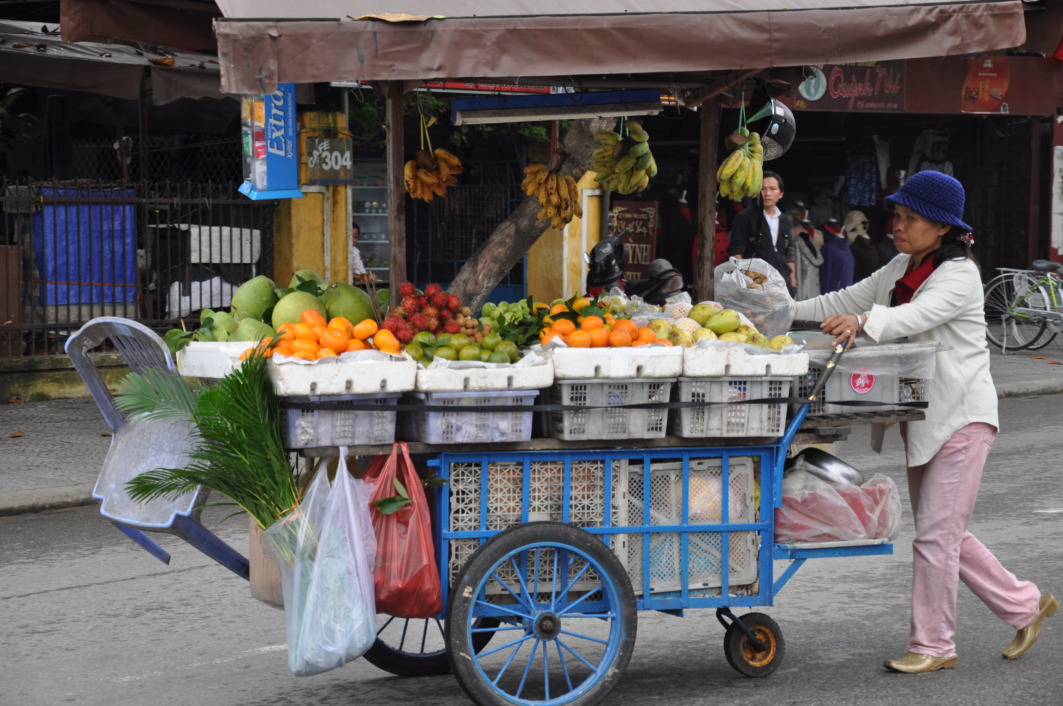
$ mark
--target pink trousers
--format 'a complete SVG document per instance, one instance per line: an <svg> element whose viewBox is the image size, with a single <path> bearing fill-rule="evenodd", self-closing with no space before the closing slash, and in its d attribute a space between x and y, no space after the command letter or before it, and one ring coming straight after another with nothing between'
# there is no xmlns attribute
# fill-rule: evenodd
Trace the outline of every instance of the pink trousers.
<svg viewBox="0 0 1063 706"><path fill-rule="evenodd" d="M975 422L957 431L927 464L908 468L908 484L916 531L913 549L912 619L907 651L939 657L950 657L956 654L955 641L958 580L962 580L995 615L1015 629L1027 626L1037 614L1040 591L1032 582L1020 581L1000 564L994 555L966 529L974 508L986 457L997 433L991 425Z"/></svg>

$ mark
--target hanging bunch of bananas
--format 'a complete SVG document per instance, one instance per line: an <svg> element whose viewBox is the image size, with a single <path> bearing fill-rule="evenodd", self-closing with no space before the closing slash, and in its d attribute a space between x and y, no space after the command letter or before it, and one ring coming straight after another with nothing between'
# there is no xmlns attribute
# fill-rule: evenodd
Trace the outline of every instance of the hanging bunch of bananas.
<svg viewBox="0 0 1063 706"><path fill-rule="evenodd" d="M551 169L545 164L530 164L524 170L526 175L521 185L526 194L537 199L540 205L537 220L549 219L553 228L560 230L575 217L583 217L579 189L573 177L568 174L561 174L555 169Z"/></svg>
<svg viewBox="0 0 1063 706"><path fill-rule="evenodd" d="M595 178L606 190L618 192L625 195L644 190L652 177L657 174L657 165L648 145L649 135L637 121L628 119L626 123L628 134L626 138L613 131L599 131L594 134L594 138L600 145L592 154L591 169L596 172Z"/></svg>
<svg viewBox="0 0 1063 706"><path fill-rule="evenodd" d="M444 148L436 148L430 152L424 149L418 151L415 158L404 164L404 186L410 197L430 202L437 196L441 197L445 196L446 188L457 184L456 174L460 174L463 170L460 159Z"/></svg>
<svg viewBox="0 0 1063 706"><path fill-rule="evenodd" d="M754 198L760 193L763 174L763 148L759 134L744 127L738 129L726 138L725 144L734 148L716 171L720 194L734 201L739 201L746 197Z"/></svg>

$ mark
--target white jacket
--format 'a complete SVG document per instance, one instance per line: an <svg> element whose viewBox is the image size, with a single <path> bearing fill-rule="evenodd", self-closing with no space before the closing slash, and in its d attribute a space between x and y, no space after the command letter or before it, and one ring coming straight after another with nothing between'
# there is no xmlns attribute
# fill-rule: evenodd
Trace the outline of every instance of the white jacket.
<svg viewBox="0 0 1063 706"><path fill-rule="evenodd" d="M916 291L910 303L894 307L889 304L896 280L904 276L911 255L900 254L869 277L845 289L796 303L796 319L820 321L830 314L870 314L864 328L865 337L874 342L907 338L913 341L937 341L948 349L937 351L934 375L928 387L928 405L924 420L909 423L907 434L907 460L909 467L927 463L956 431L971 423L984 422L998 428L997 397L990 371L990 356L986 341L983 288L977 266L970 260L956 260L943 262Z"/></svg>

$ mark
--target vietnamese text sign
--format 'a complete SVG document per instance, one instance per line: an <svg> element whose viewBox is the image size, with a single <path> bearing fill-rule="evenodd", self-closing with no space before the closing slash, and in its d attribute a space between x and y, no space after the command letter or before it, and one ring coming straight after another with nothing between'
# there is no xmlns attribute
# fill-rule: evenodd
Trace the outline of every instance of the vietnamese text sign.
<svg viewBox="0 0 1063 706"><path fill-rule="evenodd" d="M654 202L624 201L612 202L612 231L615 235L627 230L622 239L626 245L628 253L628 262L623 275L625 280L645 278L649 264L655 257L655 241L658 204Z"/></svg>
<svg viewBox="0 0 1063 706"><path fill-rule="evenodd" d="M904 112L905 75L903 62L863 62L854 64L811 66L803 68L804 79L798 86L795 107L802 110L892 112Z"/></svg>

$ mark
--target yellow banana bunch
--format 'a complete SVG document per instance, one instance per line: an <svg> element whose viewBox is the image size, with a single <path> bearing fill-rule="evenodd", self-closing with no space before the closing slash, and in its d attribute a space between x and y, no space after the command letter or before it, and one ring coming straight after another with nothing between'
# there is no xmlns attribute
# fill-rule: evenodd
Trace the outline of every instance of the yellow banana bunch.
<svg viewBox="0 0 1063 706"><path fill-rule="evenodd" d="M430 152L422 149L417 152L415 159L407 161L404 166L404 186L410 197L430 202L437 196L441 197L445 196L446 188L457 184L456 174L460 174L463 170L460 159L446 149L437 148Z"/></svg>
<svg viewBox="0 0 1063 706"><path fill-rule="evenodd" d="M716 173L720 194L737 202L746 197L754 198L760 193L763 175L763 148L758 134L743 127L726 137L725 144L734 148L721 164Z"/></svg>
<svg viewBox="0 0 1063 706"><path fill-rule="evenodd" d="M549 219L553 228L560 230L575 217L582 217L582 209L579 189L573 177L550 169L544 164L531 164L524 169L525 177L521 185L526 194L537 199L540 205L537 220Z"/></svg>
<svg viewBox="0 0 1063 706"><path fill-rule="evenodd" d="M592 154L590 168L595 171L595 179L607 190L628 194L645 189L650 179L657 174L657 166L648 144L649 135L638 122L630 119L626 121L628 132L627 137L623 137L618 133L611 131L598 131L593 138L601 145Z"/></svg>

